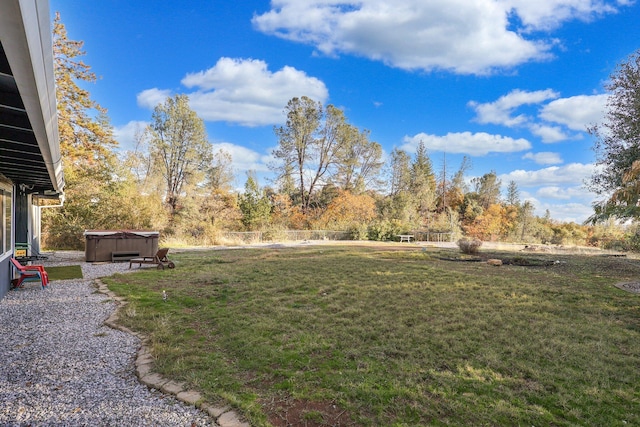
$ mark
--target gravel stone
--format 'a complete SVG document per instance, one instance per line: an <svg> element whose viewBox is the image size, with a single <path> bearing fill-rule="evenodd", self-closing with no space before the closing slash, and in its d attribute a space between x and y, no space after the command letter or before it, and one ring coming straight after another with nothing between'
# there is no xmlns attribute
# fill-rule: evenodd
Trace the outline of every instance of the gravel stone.
<svg viewBox="0 0 640 427"><path fill-rule="evenodd" d="M0 302L0 426L217 426L207 414L170 396L145 386L136 378L135 361L141 340L130 334L107 327L103 323L116 310L116 304L106 296L96 291L90 279L128 271L128 263L89 264L77 259L77 254L56 253L44 266L82 264L84 280L54 281L43 291L37 283L26 284L22 289L10 291Z"/></svg>

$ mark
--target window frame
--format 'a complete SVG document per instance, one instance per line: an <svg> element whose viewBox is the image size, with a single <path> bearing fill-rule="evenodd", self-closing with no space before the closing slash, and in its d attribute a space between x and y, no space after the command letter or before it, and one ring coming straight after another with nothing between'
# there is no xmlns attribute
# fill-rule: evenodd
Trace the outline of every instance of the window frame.
<svg viewBox="0 0 640 427"><path fill-rule="evenodd" d="M4 259L12 255L13 255L13 230L15 214L13 199L14 194L14 190L13 186L0 182L0 259Z"/></svg>

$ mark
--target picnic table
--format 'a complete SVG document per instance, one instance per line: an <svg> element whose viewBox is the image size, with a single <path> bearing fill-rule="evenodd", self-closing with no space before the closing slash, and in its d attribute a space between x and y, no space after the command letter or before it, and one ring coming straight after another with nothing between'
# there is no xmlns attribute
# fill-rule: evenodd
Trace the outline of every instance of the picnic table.
<svg viewBox="0 0 640 427"><path fill-rule="evenodd" d="M398 235L399 239L400 237L400 242L404 242L405 241L410 243L412 238L414 238L414 235Z"/></svg>

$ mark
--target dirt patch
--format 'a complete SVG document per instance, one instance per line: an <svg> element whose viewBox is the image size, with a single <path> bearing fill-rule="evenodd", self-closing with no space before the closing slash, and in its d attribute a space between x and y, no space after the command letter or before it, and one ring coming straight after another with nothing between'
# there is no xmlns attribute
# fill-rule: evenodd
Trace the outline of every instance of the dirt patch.
<svg viewBox="0 0 640 427"><path fill-rule="evenodd" d="M354 426L357 424L352 421L348 413L333 402L321 401L309 401L284 397L276 401L262 402L263 408L268 415L270 423L276 427L297 427Z"/></svg>

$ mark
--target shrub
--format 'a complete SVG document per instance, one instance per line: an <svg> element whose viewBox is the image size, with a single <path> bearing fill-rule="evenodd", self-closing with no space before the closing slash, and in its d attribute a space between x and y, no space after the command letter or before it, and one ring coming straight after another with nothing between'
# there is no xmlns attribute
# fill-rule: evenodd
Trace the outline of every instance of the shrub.
<svg viewBox="0 0 640 427"><path fill-rule="evenodd" d="M407 234L408 229L401 221L395 220L384 220L380 221L377 221L369 225L368 232L368 236L369 240L380 241L386 241L393 240L398 234Z"/></svg>
<svg viewBox="0 0 640 427"><path fill-rule="evenodd" d="M473 255L478 253L479 249L482 245L482 241L478 239L469 240L465 238L458 240L457 244L463 254L468 254Z"/></svg>

